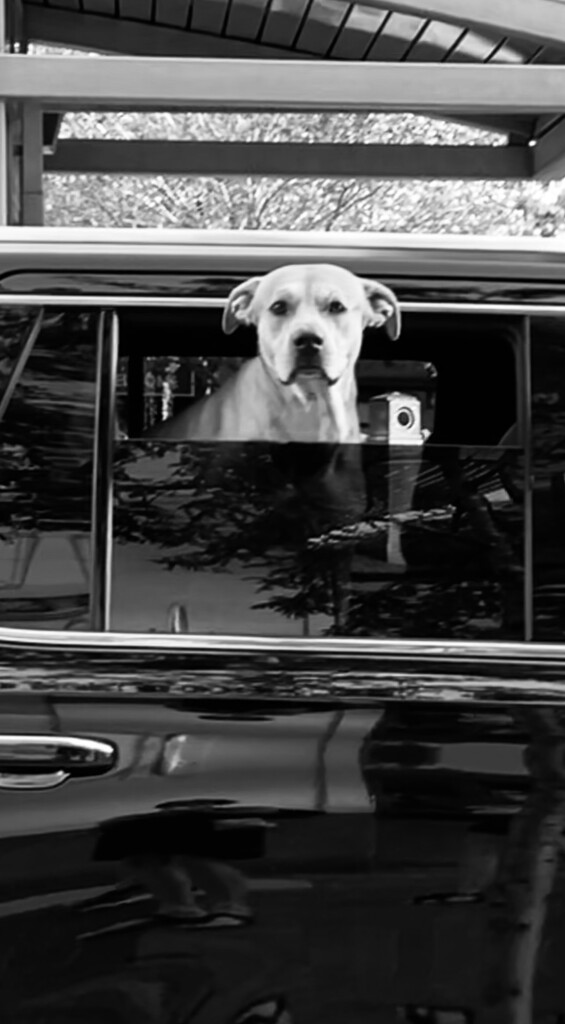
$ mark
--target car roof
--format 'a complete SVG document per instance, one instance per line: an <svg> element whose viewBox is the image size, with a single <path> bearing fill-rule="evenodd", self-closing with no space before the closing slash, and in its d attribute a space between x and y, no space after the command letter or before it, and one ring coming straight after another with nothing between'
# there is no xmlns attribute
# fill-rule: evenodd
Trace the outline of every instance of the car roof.
<svg viewBox="0 0 565 1024"><path fill-rule="evenodd" d="M253 231L192 231L181 229L161 229L10 227L0 229L0 275L32 270L99 271L153 270L233 274L265 271L289 262L308 262L341 263L356 272L380 275L440 278L498 278L563 280L565 264L565 238L452 235Z"/></svg>

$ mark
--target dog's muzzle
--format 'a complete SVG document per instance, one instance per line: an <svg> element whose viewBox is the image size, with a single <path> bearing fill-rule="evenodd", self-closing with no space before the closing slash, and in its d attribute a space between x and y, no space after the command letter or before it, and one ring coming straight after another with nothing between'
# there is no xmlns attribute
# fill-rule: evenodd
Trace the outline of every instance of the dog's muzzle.
<svg viewBox="0 0 565 1024"><path fill-rule="evenodd" d="M294 339L295 359L293 371L291 375L290 382L300 375L321 377L327 380L327 375L324 369L321 356L323 344L323 340L318 335L311 333L306 333L300 335Z"/></svg>

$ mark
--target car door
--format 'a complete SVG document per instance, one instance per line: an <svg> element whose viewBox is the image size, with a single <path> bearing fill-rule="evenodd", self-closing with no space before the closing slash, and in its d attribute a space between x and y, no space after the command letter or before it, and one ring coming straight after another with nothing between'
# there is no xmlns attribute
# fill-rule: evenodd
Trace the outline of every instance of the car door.
<svg viewBox="0 0 565 1024"><path fill-rule="evenodd" d="M525 541L523 460L510 444L495 460L485 448L515 409L512 397L481 422L483 452L445 460L368 447L364 474L375 497L374 544L357 549L348 584L364 614L347 618L334 572L331 593L318 586L318 554L290 604L280 508L288 514L288 463L267 451L219 453L172 452L130 436L128 416L145 423L128 389L143 378L151 402L163 403L170 365L132 366L132 320L87 302L82 306L3 308L2 417L0 704L0 955L3 1019L26 1024L308 1022L531 1020L561 1021L564 1011L560 858L565 820L562 648L524 642L529 607L521 570ZM292 467L292 520L303 522L307 499L319 498L320 452L300 450ZM430 387L416 329L396 377L424 406ZM429 424L443 453L462 406L446 392ZM379 527L378 501L399 496L390 479L410 479L416 461L415 487L395 510L394 531ZM232 546L218 555L218 542L236 523L254 557L236 572ZM183 379L190 399L206 373L222 370L196 355ZM366 357L361 400L368 407L384 368ZM445 517L454 493L467 497L460 534ZM436 337L438 372L454 386L456 367ZM449 586L433 564L447 545L455 567ZM112 425L115 392L127 427L117 438ZM268 608L254 608L256 574L267 593ZM249 535L250 515L266 514L268 529ZM485 336L489 345L508 340L508 322ZM486 622L495 622L496 642L477 639ZM366 635L370 609L379 635ZM495 559L510 546L511 566ZM276 521L264 496L278 500ZM473 448L474 434L453 441ZM472 585L464 574L478 558ZM263 616L279 616L268 633ZM330 522L332 541L344 523ZM414 512L418 530L405 533Z"/></svg>
<svg viewBox="0 0 565 1024"><path fill-rule="evenodd" d="M0 823L2 989L5 1019L20 1022L100 1021L203 1022L315 1020L468 1020L482 1013L559 1019L563 1011L559 864L564 823L562 683L555 681L556 659L542 666L519 651L490 661L481 650L422 645L410 658L392 650L375 660L330 647L305 678L300 653L191 651L191 669L176 637L130 653L74 635L64 649L32 634L2 641ZM525 696L533 685L543 688L538 701Z"/></svg>

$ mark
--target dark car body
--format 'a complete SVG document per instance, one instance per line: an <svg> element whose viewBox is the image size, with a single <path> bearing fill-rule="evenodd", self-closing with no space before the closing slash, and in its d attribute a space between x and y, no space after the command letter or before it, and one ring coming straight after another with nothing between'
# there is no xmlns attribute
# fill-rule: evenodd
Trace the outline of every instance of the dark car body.
<svg viewBox="0 0 565 1024"><path fill-rule="evenodd" d="M563 1022L565 1002L562 850L565 826L565 250L559 242L316 235L50 231L4 231L0 233L0 1002L2 1019L17 1024L196 1024L432 1022ZM142 439L157 406L192 400L216 384L227 362L253 353L253 337L225 341L217 325L232 285L284 263L336 262L389 284L401 302L405 326L398 344L368 337L359 369L360 415L369 424L361 471L368 505L359 513L345 452L298 451L167 449ZM421 418L421 437L395 442L397 395ZM391 434L372 438L369 411L375 397Z"/></svg>

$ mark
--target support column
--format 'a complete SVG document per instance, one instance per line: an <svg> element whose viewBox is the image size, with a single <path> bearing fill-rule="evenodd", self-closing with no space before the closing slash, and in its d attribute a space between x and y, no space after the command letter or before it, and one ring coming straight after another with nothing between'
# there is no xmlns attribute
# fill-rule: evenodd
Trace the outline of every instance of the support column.
<svg viewBox="0 0 565 1024"><path fill-rule="evenodd" d="M10 159L7 120L7 105L5 101L0 103L0 226L8 224L8 180ZM0 0L0 53L6 49L6 7L9 0Z"/></svg>
<svg viewBox="0 0 565 1024"><path fill-rule="evenodd" d="M43 225L43 122L41 106L34 103L24 103L22 111L22 144L21 187L21 224L26 225Z"/></svg>

